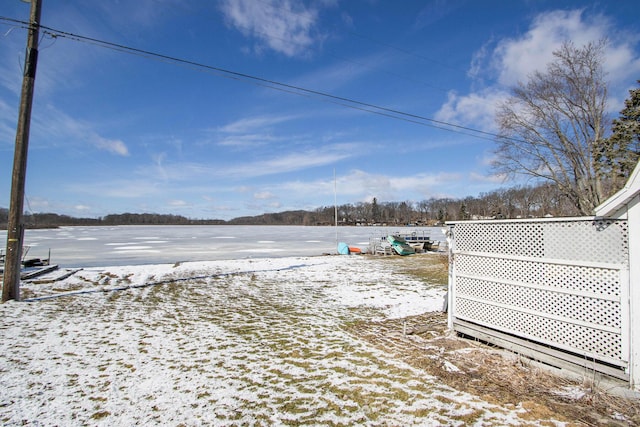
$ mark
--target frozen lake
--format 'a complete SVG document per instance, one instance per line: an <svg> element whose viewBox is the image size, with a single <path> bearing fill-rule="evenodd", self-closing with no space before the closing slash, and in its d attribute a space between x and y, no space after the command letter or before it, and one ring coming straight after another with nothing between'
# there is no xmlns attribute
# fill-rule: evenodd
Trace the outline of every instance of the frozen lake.
<svg viewBox="0 0 640 427"><path fill-rule="evenodd" d="M320 255L326 253L336 253L336 240L366 250L372 237L381 237L393 233L415 233L428 236L434 240L445 240L440 227L348 227L280 226L224 226L111 226L99 227L91 226L63 227L56 229L26 230L24 245L29 247L27 258L46 258L51 249L51 262L66 267L112 266L138 264L174 263L180 261L205 261L209 260ZM1 230L0 235L3 252L6 245L6 230Z"/></svg>

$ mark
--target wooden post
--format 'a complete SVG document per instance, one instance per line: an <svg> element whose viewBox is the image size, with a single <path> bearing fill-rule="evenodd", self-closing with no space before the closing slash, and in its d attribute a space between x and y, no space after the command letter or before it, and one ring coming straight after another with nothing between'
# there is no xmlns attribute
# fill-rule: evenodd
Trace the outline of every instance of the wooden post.
<svg viewBox="0 0 640 427"><path fill-rule="evenodd" d="M2 297L3 302L13 299L20 300L20 268L24 233L23 212L28 148L31 113L36 72L38 52L37 48L41 11L41 0L31 0L30 23L28 34L23 80L16 135L8 222L7 233L7 239Z"/></svg>

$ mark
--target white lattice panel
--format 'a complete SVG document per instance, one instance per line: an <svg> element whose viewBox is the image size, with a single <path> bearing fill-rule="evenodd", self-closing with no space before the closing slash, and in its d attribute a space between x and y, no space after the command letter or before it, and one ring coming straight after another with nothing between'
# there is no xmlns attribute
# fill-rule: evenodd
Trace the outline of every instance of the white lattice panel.
<svg viewBox="0 0 640 427"><path fill-rule="evenodd" d="M609 300L544 290L538 288L460 277L456 288L458 297L504 305L516 310L533 312L544 318L560 318L564 321L587 323L592 327L597 328L607 327L617 330L621 329L621 308L619 300Z"/></svg>
<svg viewBox="0 0 640 427"><path fill-rule="evenodd" d="M620 279L620 270L615 268L607 268L542 262L534 260L525 260L462 254L458 254L454 257L458 274L480 277L490 277L502 281L513 281L534 286L555 288L559 291L572 292L572 291L593 293L595 295L605 295L619 297L621 288Z"/></svg>
<svg viewBox="0 0 640 427"><path fill-rule="evenodd" d="M494 329L606 362L624 366L629 357L625 353L625 308L622 303L626 289L625 280L628 270L628 227L625 220L571 220L545 221L504 221L455 223L453 230L453 316Z"/></svg>
<svg viewBox="0 0 640 427"><path fill-rule="evenodd" d="M544 235L541 223L517 223L511 222L507 223L499 222L473 223L459 223L455 225L454 234L456 251L466 251L535 257L542 257L544 253L542 242Z"/></svg>
<svg viewBox="0 0 640 427"><path fill-rule="evenodd" d="M482 222L456 223L454 230L454 237L457 251L490 253L528 257L615 263L628 263L628 228L625 220L602 220L564 221Z"/></svg>
<svg viewBox="0 0 640 427"><path fill-rule="evenodd" d="M544 318L540 316L516 310L505 309L497 306L461 298L456 303L459 309L468 315L460 319L476 322L507 333L515 334L520 337L530 339L580 354L586 354L589 359L593 357L608 363L617 363L622 360L620 335L618 334L587 327L573 323Z"/></svg>

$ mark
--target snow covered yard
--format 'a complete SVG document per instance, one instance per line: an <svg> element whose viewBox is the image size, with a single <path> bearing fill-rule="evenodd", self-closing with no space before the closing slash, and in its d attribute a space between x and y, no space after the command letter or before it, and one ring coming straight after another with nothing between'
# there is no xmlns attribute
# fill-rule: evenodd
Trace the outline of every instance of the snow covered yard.
<svg viewBox="0 0 640 427"><path fill-rule="evenodd" d="M175 426L360 425L374 426L445 425L563 425L553 420L523 421L524 408L518 404L504 406L452 388L349 332L349 327L357 322L398 318L441 309L445 286L394 272L394 264L366 257L327 256L224 261L85 269L64 280L49 284L27 284L22 287L24 302L0 304L0 422L4 425L171 425Z"/></svg>

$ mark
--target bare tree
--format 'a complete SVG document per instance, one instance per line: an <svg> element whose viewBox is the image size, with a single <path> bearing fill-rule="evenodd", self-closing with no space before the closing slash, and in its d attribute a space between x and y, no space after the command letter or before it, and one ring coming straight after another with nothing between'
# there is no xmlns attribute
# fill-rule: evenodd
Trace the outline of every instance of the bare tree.
<svg viewBox="0 0 640 427"><path fill-rule="evenodd" d="M607 88L602 67L605 40L578 48L569 42L564 43L561 48L553 53L554 59L547 67L546 71L533 73L526 84L521 83L513 89L513 95L498 108L497 119L501 135L496 152L497 156L494 166L498 172L510 174L521 173L553 182L571 201L582 214L589 215L606 197L603 187L606 172L598 161L597 155L604 140L606 113Z"/></svg>

